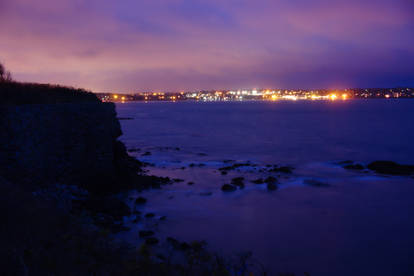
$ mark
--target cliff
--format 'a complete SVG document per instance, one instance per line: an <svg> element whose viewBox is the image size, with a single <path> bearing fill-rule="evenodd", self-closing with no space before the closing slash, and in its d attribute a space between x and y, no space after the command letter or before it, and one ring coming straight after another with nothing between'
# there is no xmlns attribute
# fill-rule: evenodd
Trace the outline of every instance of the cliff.
<svg viewBox="0 0 414 276"><path fill-rule="evenodd" d="M115 105L111 103L101 103L93 93L46 85L2 84L0 90L3 100L0 104L0 166L0 174L9 181L31 187L46 186L56 184L74 184L93 191L111 192L119 190L133 182L137 182L137 173L140 169L140 162L128 156L124 145L117 139L122 133L119 123L116 116ZM42 99L48 99L43 103L38 103ZM16 91L16 95L9 91ZM24 86L28 91L23 91Z"/></svg>

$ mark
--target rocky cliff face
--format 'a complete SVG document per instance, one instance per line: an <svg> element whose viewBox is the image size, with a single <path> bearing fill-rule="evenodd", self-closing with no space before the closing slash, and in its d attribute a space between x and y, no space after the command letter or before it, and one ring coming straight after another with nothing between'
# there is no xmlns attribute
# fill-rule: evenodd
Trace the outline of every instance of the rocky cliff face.
<svg viewBox="0 0 414 276"><path fill-rule="evenodd" d="M68 103L0 106L0 171L3 176L16 183L46 185L58 183L65 184L75 184L95 187L111 183L111 186L131 171L125 168L132 165L124 161L129 158L122 143L116 140L122 134L119 122L116 117L115 105L111 103Z"/></svg>

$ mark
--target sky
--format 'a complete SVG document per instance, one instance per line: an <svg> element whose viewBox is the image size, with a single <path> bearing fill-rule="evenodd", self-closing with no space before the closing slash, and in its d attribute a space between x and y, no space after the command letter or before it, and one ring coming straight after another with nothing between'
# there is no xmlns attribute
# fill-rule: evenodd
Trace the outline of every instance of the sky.
<svg viewBox="0 0 414 276"><path fill-rule="evenodd" d="M0 0L0 60L12 73L16 80L31 82L53 83L85 88L97 92L175 91L209 89L272 88L330 88L414 86L414 0L190 0Z"/></svg>

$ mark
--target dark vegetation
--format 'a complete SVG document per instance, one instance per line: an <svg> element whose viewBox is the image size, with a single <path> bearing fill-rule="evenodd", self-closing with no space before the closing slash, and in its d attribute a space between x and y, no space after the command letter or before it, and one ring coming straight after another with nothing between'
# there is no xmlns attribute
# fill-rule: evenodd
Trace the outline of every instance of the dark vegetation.
<svg viewBox="0 0 414 276"><path fill-rule="evenodd" d="M6 70L4 66L0 63L0 104L37 104L60 103L70 103L93 102L100 102L96 95L83 89L78 89L57 85L30 83L20 83L13 80L10 72Z"/></svg>

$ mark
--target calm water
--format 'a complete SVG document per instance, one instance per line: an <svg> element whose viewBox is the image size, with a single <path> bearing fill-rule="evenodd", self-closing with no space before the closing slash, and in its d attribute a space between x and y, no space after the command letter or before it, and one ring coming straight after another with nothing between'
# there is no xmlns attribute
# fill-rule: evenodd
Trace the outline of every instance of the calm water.
<svg viewBox="0 0 414 276"><path fill-rule="evenodd" d="M149 173L185 179L159 191L147 191L142 194L150 200L141 211L156 213L157 217L131 225L133 230L121 237L133 243L141 242L137 237L137 229L148 228L155 229L158 237L172 236L184 240L206 240L211 249L226 254L250 250L272 272L291 271L299 275L306 271L313 275L414 275L414 179L410 178L378 176L372 173L346 171L336 163L342 160L353 160L363 163L381 159L414 164L414 101L356 100L343 102L263 102L199 103L193 102L171 103L129 103L116 105L119 117L131 117L135 119L120 121L124 134L121 138L129 148L140 148L134 154L140 159L154 164ZM221 192L220 187L238 175L245 177L246 188L229 194ZM270 175L279 177L280 184L278 191L268 192L264 185L253 184L248 181ZM257 167L247 167L224 176L219 173L218 168L228 165L227 160L234 162L253 162ZM289 175L260 172L267 164L285 164L295 167L293 174ZM308 178L326 183L329 187L313 187L303 184ZM156 218L166 215L168 220L160 222ZM203 166L188 167L192 162ZM152 154L142 156L146 151ZM196 184L187 185L190 180Z"/></svg>

